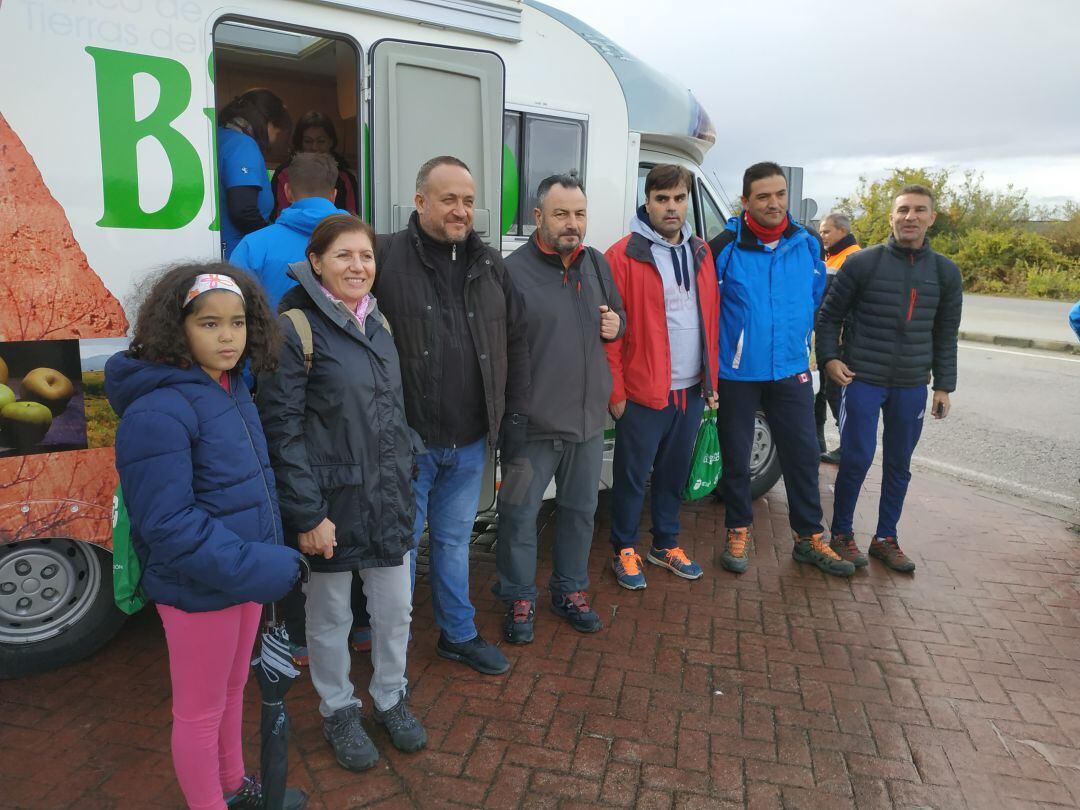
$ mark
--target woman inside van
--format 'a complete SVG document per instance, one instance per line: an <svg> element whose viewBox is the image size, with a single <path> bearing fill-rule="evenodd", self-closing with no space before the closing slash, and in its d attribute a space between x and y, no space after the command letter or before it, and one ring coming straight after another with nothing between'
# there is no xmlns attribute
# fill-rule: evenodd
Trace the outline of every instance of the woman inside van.
<svg viewBox="0 0 1080 810"><path fill-rule="evenodd" d="M375 277L374 230L359 218L343 213L328 216L315 228L306 250L307 260L290 265L289 272L299 283L285 294L279 306L285 342L276 371L259 376L257 400L278 488L279 502L287 540L308 556L313 573L303 589L306 599L306 635L311 679L319 695L324 734L342 768L358 771L373 767L380 756L361 722L360 702L351 681L348 640L353 620L350 597L354 570L360 572L371 622L373 674L369 686L375 722L386 727L396 748L412 753L426 745L426 731L408 708L405 669L412 600L410 555L415 506L411 488L415 453L423 444L406 423L399 359L388 325L370 291Z"/></svg>
<svg viewBox="0 0 1080 810"><path fill-rule="evenodd" d="M274 199L267 173L265 157L273 145L291 127L291 120L282 100L270 90L258 88L250 90L235 98L218 113L217 147L219 188L220 224L224 259L228 259L243 236L268 225L274 206Z"/></svg>
<svg viewBox="0 0 1080 810"><path fill-rule="evenodd" d="M356 177L351 171L347 161L338 151L338 140L335 128L329 117L318 111L309 111L299 120L294 129L290 149L290 158L276 169L271 180L271 186L274 196L274 207L272 219L276 219L281 210L289 206L290 202L285 195L285 185L288 181L290 161L296 154L307 152L330 154L336 160L339 170L335 201L337 207L352 214L359 214L359 191Z"/></svg>

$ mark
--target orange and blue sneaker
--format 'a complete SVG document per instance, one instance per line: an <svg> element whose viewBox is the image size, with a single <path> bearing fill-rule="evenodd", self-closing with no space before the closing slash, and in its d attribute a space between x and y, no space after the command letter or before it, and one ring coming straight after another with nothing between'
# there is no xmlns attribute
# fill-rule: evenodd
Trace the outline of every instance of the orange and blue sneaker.
<svg viewBox="0 0 1080 810"><path fill-rule="evenodd" d="M747 569L749 560L748 547L751 536L749 528L727 528L726 548L721 557L721 564L724 569L736 573L744 573Z"/></svg>
<svg viewBox="0 0 1080 810"><path fill-rule="evenodd" d="M874 535L869 547L869 555L883 561L890 569L900 572L910 573L915 570L915 563L909 559L899 547L897 537L891 536L880 538Z"/></svg>
<svg viewBox="0 0 1080 810"><path fill-rule="evenodd" d="M812 564L824 573L836 576L851 576L855 570L854 564L841 558L829 545L823 538L823 534L819 532L811 535L803 536L796 536L792 556L797 562Z"/></svg>
<svg viewBox="0 0 1080 810"><path fill-rule="evenodd" d="M613 560L612 565L617 583L624 588L631 590L638 590L646 588L646 581L642 569L641 559L633 547L622 548Z"/></svg>
<svg viewBox="0 0 1080 810"><path fill-rule="evenodd" d="M680 547L676 547L668 549L661 549L651 548L647 556L648 561L656 565L666 568L682 578L693 580L700 578L703 572L699 565L690 559Z"/></svg>

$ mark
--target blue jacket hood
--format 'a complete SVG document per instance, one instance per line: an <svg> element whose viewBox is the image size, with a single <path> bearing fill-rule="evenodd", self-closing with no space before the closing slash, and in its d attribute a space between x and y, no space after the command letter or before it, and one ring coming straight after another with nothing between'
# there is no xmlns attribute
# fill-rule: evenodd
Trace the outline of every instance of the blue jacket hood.
<svg viewBox="0 0 1080 810"><path fill-rule="evenodd" d="M216 384L201 368L196 367L185 369L165 363L152 362L132 357L125 351L112 356L105 364L105 385L106 395L114 411L120 416L139 398L157 389L172 385L197 383Z"/></svg>
<svg viewBox="0 0 1080 810"><path fill-rule="evenodd" d="M332 201L322 197L312 197L295 201L280 213L275 223L288 228L302 235L310 237L317 225L328 216L346 212L336 207Z"/></svg>

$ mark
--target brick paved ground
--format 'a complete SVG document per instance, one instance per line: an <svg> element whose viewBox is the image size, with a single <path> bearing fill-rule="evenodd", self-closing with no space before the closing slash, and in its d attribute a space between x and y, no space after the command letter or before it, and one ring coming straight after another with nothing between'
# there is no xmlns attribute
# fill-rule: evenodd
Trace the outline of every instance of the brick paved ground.
<svg viewBox="0 0 1080 810"><path fill-rule="evenodd" d="M306 679L291 692L294 780L314 793L313 808L388 807L893 808L1043 808L1080 805L1080 599L1077 592L1080 538L1065 525L943 479L917 476L904 521L905 547L920 567L914 577L890 573L875 561L849 583L792 563L782 493L757 503L757 543L749 573L737 579L714 564L723 508L710 502L684 509L687 547L705 567L704 579L691 584L651 568L648 590L631 594L614 586L599 539L590 563L596 604L607 625L597 636L580 636L541 610L533 646L507 649L513 668L502 677L483 677L434 656L429 595L420 585L409 668L415 709L429 729L430 747L420 755L398 755L381 730L373 736L384 757L375 770L356 776L337 767L320 735L314 694ZM136 617L113 644L90 661L55 673L0 685L0 806L41 808L177 807L182 803L171 772L168 744L169 700L162 634L153 612ZM489 554L475 565L474 592L483 634L498 639L500 616L489 590L494 574ZM249 761L256 762L256 688L248 686ZM363 686L370 671L364 656L355 656L355 676ZM865 500L856 526L872 527L873 511ZM823 488L827 491L833 472L823 468Z"/></svg>

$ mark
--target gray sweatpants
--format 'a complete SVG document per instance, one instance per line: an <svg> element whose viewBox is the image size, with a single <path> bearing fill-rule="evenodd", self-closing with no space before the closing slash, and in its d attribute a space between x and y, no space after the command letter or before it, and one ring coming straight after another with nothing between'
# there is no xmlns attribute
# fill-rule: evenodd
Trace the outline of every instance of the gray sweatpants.
<svg viewBox="0 0 1080 810"><path fill-rule="evenodd" d="M325 718L347 706L360 704L350 678L351 655L348 640L352 625L351 593L352 571L330 573L313 573L303 588L306 598L306 628L310 672L313 684L321 699L320 712ZM412 593L409 557L406 553L400 566L360 569L371 621L373 674L368 688L375 705L381 712L393 708L404 693L407 685L405 674L407 648L411 618Z"/></svg>
<svg viewBox="0 0 1080 810"><path fill-rule="evenodd" d="M553 572L548 587L554 596L586 590L589 585L587 566L593 538L594 519L603 460L603 434L598 436L580 443L551 440L528 441L520 458L504 465L497 510L499 517L496 559L499 581L495 588L496 596L507 603L522 599L536 601L537 535L537 519L544 492L554 475L556 486L556 525L553 549Z"/></svg>

